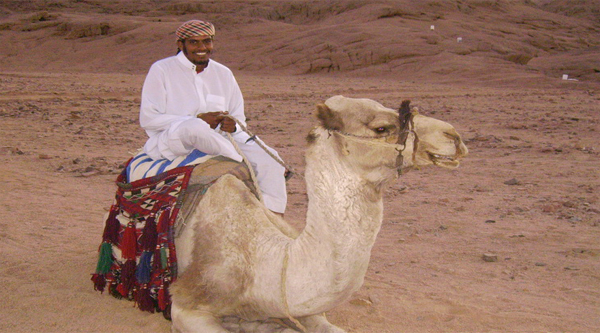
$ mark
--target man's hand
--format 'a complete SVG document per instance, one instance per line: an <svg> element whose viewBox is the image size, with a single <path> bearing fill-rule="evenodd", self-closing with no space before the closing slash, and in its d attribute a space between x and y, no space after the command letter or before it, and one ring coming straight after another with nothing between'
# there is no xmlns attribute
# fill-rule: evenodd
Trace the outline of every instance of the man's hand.
<svg viewBox="0 0 600 333"><path fill-rule="evenodd" d="M196 116L206 122L212 129L214 129L222 122L223 118L223 114L227 114L225 112L217 111L213 112L202 113Z"/></svg>
<svg viewBox="0 0 600 333"><path fill-rule="evenodd" d="M227 111L217 111L213 112L202 113L196 116L206 122L214 130L220 123L221 127L220 130L231 133L235 132L236 128L236 124L234 120L230 118L225 116L229 114Z"/></svg>
<svg viewBox="0 0 600 333"><path fill-rule="evenodd" d="M236 122L232 119L228 117L223 117L221 123L221 130L227 132L232 133L236 131ZM223 113L226 115L229 113L227 112Z"/></svg>

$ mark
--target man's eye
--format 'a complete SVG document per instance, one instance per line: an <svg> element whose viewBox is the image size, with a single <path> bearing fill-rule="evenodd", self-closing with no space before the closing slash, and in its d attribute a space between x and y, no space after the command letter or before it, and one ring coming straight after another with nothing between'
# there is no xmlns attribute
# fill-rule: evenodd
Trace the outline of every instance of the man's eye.
<svg viewBox="0 0 600 333"><path fill-rule="evenodd" d="M380 133L385 133L387 130L387 128L383 127L378 127L380 128L376 128L375 131L375 132Z"/></svg>

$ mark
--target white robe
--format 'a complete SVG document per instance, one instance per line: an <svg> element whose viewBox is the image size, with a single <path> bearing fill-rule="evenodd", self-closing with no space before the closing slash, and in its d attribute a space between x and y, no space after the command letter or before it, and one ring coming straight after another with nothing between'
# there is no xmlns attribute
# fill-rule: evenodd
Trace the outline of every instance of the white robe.
<svg viewBox="0 0 600 333"><path fill-rule="evenodd" d="M196 74L196 66L189 61L181 51L178 55L157 61L151 66L143 86L140 114L140 123L149 137L144 147L144 152L156 160L164 158L171 160L178 156L186 155L195 148L208 154L228 157L239 162L242 158L219 128L214 130L204 121L196 117L198 114L215 111L226 111L245 125L244 103L242 93L230 69L212 59L202 72ZM283 213L287 202L287 198L283 168L250 139L250 137L237 126L237 131L231 135L253 166L266 206L273 211ZM271 153L277 154L274 150L270 149Z"/></svg>

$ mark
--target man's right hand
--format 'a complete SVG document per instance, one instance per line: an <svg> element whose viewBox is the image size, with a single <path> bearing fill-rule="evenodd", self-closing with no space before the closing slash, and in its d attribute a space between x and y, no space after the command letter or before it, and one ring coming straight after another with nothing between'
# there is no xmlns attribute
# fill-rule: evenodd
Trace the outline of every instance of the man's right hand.
<svg viewBox="0 0 600 333"><path fill-rule="evenodd" d="M215 111L217 112L212 112L202 113L196 116L206 122L212 129L215 129L221 122L224 118L224 116L223 118L224 113L219 111Z"/></svg>

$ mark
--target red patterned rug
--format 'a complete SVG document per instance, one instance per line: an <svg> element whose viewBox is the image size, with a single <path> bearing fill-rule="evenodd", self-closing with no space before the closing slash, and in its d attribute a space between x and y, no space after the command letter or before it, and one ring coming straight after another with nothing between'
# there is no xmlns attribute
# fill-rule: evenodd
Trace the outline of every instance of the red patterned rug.
<svg viewBox="0 0 600 333"><path fill-rule="evenodd" d="M124 172L116 179L117 188L115 199L106 222L99 251L99 257L96 270L92 277L95 289L102 292L106 289L115 297L133 300L141 310L152 312L164 312L165 317L169 317L170 299L168 287L177 278L177 259L174 240L174 225L194 166L186 166L177 168L153 177L143 179L130 183L126 183L126 173Z"/></svg>

